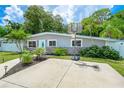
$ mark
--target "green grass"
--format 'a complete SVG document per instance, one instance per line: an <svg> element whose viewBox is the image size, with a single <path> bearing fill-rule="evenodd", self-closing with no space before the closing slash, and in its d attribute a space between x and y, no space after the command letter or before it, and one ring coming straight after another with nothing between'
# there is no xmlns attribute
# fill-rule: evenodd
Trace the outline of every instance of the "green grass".
<svg viewBox="0 0 124 93"><path fill-rule="evenodd" d="M4 62L14 59L19 58L19 54L12 52L0 52L0 64L3 63L3 58L4 60Z"/></svg>
<svg viewBox="0 0 124 93"><path fill-rule="evenodd" d="M83 61L94 62L103 63L107 63L108 64L118 72L123 76L124 76L124 60L120 60L120 61L108 59L96 58L85 57L81 57L80 60ZM71 57L72 56L52 56L49 58L54 58L65 59L69 59L70 61Z"/></svg>

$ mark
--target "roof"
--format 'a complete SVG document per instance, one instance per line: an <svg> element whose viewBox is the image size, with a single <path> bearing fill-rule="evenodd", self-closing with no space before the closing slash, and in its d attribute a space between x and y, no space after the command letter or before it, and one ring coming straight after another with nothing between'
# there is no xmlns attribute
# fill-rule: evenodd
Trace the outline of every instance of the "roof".
<svg viewBox="0 0 124 93"><path fill-rule="evenodd" d="M33 37L45 35L56 35L63 36L72 37L72 34L61 33L49 32L42 32L44 33L40 33L32 35L31 37ZM116 39L104 38L98 37L88 36L80 35L76 35L76 37L80 38L93 39L99 40L110 41L120 41Z"/></svg>

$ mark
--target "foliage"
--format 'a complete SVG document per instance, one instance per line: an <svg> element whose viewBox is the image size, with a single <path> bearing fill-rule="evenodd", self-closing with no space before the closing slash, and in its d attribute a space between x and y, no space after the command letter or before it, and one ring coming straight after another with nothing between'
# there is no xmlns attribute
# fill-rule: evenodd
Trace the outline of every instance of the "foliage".
<svg viewBox="0 0 124 93"><path fill-rule="evenodd" d="M112 49L107 46L100 47L93 45L95 46L93 46L83 49L80 50L80 54L81 56L92 57L102 58L106 58L110 59L119 60L121 58L119 54L119 52L115 51L117 50Z"/></svg>
<svg viewBox="0 0 124 93"><path fill-rule="evenodd" d="M119 39L123 38L124 35L123 34L119 29L109 25L104 29L106 30L104 30L100 33L100 37L107 37L112 38Z"/></svg>
<svg viewBox="0 0 124 93"><path fill-rule="evenodd" d="M81 22L81 23L83 27L83 29L81 33L80 34L86 35L90 36L107 37L118 39L123 39L124 37L124 17L123 13L124 15L124 10L120 11L119 12L115 14L111 14L110 10L105 8L106 9L102 9L95 12L90 16L86 18L84 18Z"/></svg>
<svg viewBox="0 0 124 93"><path fill-rule="evenodd" d="M104 8L102 9L97 11L92 14L93 20L96 22L94 23L100 24L104 22L104 21L109 19L111 17L111 13L110 9L106 8Z"/></svg>
<svg viewBox="0 0 124 93"><path fill-rule="evenodd" d="M23 47L22 46L24 41L28 39L29 35L30 34L27 34L21 29L17 30L14 30L10 32L10 33L5 36L6 39L7 37L7 41L12 41L16 43L16 45L20 52L23 52Z"/></svg>
<svg viewBox="0 0 124 93"><path fill-rule="evenodd" d="M88 47L84 49L82 49L80 50L80 54L81 56L94 57L101 57L101 51L99 47L95 45L94 46Z"/></svg>
<svg viewBox="0 0 124 93"><path fill-rule="evenodd" d="M68 54L67 49L63 48L56 48L53 50L53 54L59 56L64 56Z"/></svg>
<svg viewBox="0 0 124 93"><path fill-rule="evenodd" d="M29 51L25 50L27 51L24 51L21 57L23 65L24 64L28 64L32 63L32 55Z"/></svg>
<svg viewBox="0 0 124 93"><path fill-rule="evenodd" d="M104 46L101 48L102 52L101 52L103 56L103 58L107 58L114 59L114 60L121 59L120 55L119 57L119 52L113 49L109 49L111 48L108 46Z"/></svg>
<svg viewBox="0 0 124 93"><path fill-rule="evenodd" d="M2 37L6 35L7 33L4 27L0 26L0 37Z"/></svg>
<svg viewBox="0 0 124 93"><path fill-rule="evenodd" d="M52 13L48 12L46 12L43 8L43 7L35 5L32 5L31 7L30 5L24 14L25 21L24 23L24 27L26 31L29 31L29 33L34 34L42 32L54 32L52 31L59 32L65 32L62 18L58 15L54 16L53 15Z"/></svg>
<svg viewBox="0 0 124 93"><path fill-rule="evenodd" d="M12 31L13 30L18 30L22 28L22 24L15 22L11 22L13 21L7 19L5 20L7 24L5 25L5 29L6 29L8 33Z"/></svg>
<svg viewBox="0 0 124 93"><path fill-rule="evenodd" d="M107 8L103 9L102 9L95 12L89 17L88 18L84 18L81 22L82 26L83 26L83 30L82 30L81 34L93 36L99 36L99 33L104 29L102 25L103 23L104 22L109 19L111 14L109 9L105 9Z"/></svg>
<svg viewBox="0 0 124 93"><path fill-rule="evenodd" d="M35 48L37 49L32 52L37 55L38 56L39 56L43 55L45 51L44 48Z"/></svg>

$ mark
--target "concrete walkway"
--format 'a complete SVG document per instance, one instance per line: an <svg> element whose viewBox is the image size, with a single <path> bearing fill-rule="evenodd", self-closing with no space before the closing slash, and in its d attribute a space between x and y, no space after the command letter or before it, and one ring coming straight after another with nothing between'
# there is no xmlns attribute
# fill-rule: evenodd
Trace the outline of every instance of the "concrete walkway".
<svg viewBox="0 0 124 93"><path fill-rule="evenodd" d="M70 60L54 59L49 59L47 60L23 70L5 78L0 81L0 87L18 87L43 88L75 88L90 87L88 88L94 87L92 88L103 87L124 87L124 77L123 77L111 67L107 64L100 63L86 62L75 62Z"/></svg>
<svg viewBox="0 0 124 93"><path fill-rule="evenodd" d="M9 70L14 66L20 62L19 59L13 59L15 60L11 60L4 63L0 64L0 79L5 73L4 66L8 66L7 71Z"/></svg>

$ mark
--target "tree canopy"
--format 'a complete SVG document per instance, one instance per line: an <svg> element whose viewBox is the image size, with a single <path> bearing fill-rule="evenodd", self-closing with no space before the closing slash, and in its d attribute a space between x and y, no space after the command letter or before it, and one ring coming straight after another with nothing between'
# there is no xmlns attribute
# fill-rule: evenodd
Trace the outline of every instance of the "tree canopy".
<svg viewBox="0 0 124 93"><path fill-rule="evenodd" d="M81 25L82 24L84 28L81 33L81 34L85 35L105 37L120 39L123 39L124 37L123 38L124 34L124 10L119 12L115 14L111 14L111 11L110 10L105 8L106 9L102 9L95 12L89 17L86 18L81 21Z"/></svg>
<svg viewBox="0 0 124 93"><path fill-rule="evenodd" d="M58 15L54 16L52 13L48 12L45 11L43 7L34 5L30 6L29 7L25 13L24 16L25 20L24 25L25 30L32 34L34 34L42 32L54 32L52 31L59 32L67 32L64 28L65 26L63 25L63 21L61 17Z"/></svg>
<svg viewBox="0 0 124 93"><path fill-rule="evenodd" d="M6 35L7 33L4 27L0 26L0 37L2 37Z"/></svg>

